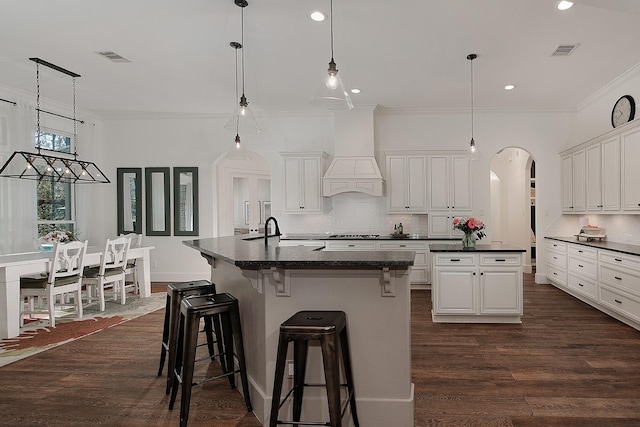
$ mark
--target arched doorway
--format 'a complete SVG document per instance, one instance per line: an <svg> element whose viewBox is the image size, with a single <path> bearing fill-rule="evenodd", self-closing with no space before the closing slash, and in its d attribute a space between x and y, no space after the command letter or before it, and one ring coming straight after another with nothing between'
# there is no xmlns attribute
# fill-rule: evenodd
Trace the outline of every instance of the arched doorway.
<svg viewBox="0 0 640 427"><path fill-rule="evenodd" d="M214 193L213 198L214 203L213 210L216 214L214 225L214 236L225 236L237 234L256 234L264 231L263 225L266 218L270 217L271 205L271 171L269 162L260 154L253 152L246 152L246 155L241 158L223 155L215 162L213 168L214 182L213 189Z"/></svg>
<svg viewBox="0 0 640 427"><path fill-rule="evenodd" d="M501 150L493 156L490 163L491 179L491 205L492 217L490 226L492 230L497 230L492 235L492 240L501 243L526 248L524 260L524 271L528 273L534 272L536 257L536 213L535 160L528 151L515 147L509 147Z"/></svg>

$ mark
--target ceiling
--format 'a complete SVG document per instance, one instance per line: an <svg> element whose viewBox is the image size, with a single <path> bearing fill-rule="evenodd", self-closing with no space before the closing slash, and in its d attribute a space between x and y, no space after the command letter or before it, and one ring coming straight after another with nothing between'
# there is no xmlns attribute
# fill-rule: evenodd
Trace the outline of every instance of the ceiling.
<svg viewBox="0 0 640 427"><path fill-rule="evenodd" d="M479 56L473 63L475 106L480 109L573 109L640 61L640 0L576 0L574 7L562 13L555 8L556 0L334 0L335 60L346 88L360 88L362 93L351 96L355 105L378 105L387 109L420 110L467 109L470 103L470 65L466 54L475 53ZM154 112L194 114L231 114L237 102L234 85L235 53L228 42L240 40L241 9L231 0L120 0L98 1L74 0L0 0L0 84L35 93L35 64L27 59L35 56L82 75L77 81L77 106L111 117L134 112ZM329 19L317 24L308 17L311 10L329 11L330 0L251 0L244 10L245 92L255 114L316 111L309 103L330 61ZM41 70L41 96L71 103L71 78L50 70ZM570 56L552 58L551 54L560 44L580 44ZM132 61L118 64L97 55L95 51L112 51ZM508 92L502 88L511 82L517 89Z"/></svg>

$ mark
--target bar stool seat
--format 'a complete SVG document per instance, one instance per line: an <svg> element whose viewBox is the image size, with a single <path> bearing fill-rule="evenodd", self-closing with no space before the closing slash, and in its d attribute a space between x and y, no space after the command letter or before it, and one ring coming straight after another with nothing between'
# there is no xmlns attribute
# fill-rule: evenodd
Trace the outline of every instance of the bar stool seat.
<svg viewBox="0 0 640 427"><path fill-rule="evenodd" d="M270 421L270 427L274 427L279 424L290 425L326 425L338 427L342 427L342 419L349 404L354 425L358 427L359 423L357 415L355 394L347 329L347 321L346 314L341 311L300 311L281 324L278 345ZM301 422L301 417L304 387L320 385L326 387L330 421ZM310 340L320 340L326 384L305 384L305 379L308 345ZM294 343L294 368L293 387L281 401L281 395L289 341ZM293 421L282 421L278 419L280 409L291 395L293 395ZM340 371L338 346L341 350L346 384L340 384ZM340 387L347 388L347 399L341 409Z"/></svg>
<svg viewBox="0 0 640 427"><path fill-rule="evenodd" d="M169 406L169 410L173 409L179 386L182 385L181 395L180 426L186 426L188 418L192 387L219 378L228 377L231 387L235 389L235 374L239 372L241 380L245 402L248 412L252 411L246 367L238 300L227 292L204 296L193 296L182 300L180 311L180 323L177 347L176 363ZM193 382L199 324L200 319L219 315L222 322L222 331L227 369L220 375L204 379L197 383ZM235 370L234 355L237 358L239 369ZM236 353L234 354L234 344Z"/></svg>
<svg viewBox="0 0 640 427"><path fill-rule="evenodd" d="M168 353L168 364L167 375L166 394L170 393L174 377L172 373L175 369L176 362L177 346L179 331L180 309L182 300L186 297L214 294L217 292L214 284L207 280L198 280L196 281L182 282L169 284L167 287L167 295L159 367L157 376L161 376L167 355ZM215 357L213 343L217 343L218 354L223 354L224 351L221 336L221 327L219 319L207 317L205 320L205 331L207 335L207 344L209 348L210 357ZM226 365L224 359L220 357L220 363L226 373ZM215 329L215 340L213 333L212 329Z"/></svg>

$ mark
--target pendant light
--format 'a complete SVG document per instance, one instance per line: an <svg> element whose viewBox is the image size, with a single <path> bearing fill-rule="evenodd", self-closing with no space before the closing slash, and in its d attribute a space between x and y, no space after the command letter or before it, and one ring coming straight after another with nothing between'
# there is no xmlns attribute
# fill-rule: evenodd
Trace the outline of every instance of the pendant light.
<svg viewBox="0 0 640 427"><path fill-rule="evenodd" d="M334 59L333 17L333 0L330 0L330 33L331 57L327 74L323 80L316 93L315 97L311 100L311 104L326 109L336 111L353 109L353 105L351 99L342 82Z"/></svg>
<svg viewBox="0 0 640 427"><path fill-rule="evenodd" d="M232 42L231 46L237 50L242 48L241 57L242 60L241 69L242 95L240 96L238 106L236 110L224 127L229 130L237 133L238 129L243 135L250 134L259 133L261 129L255 117L250 109L245 93L244 50L244 9L249 3L245 0L234 0L234 3L241 8L241 43ZM236 48L233 43L240 45ZM237 69L236 71L236 80L237 78Z"/></svg>
<svg viewBox="0 0 640 427"><path fill-rule="evenodd" d="M473 159L479 155L477 147L474 138L474 97L473 74L473 61L477 58L477 54L469 54L466 58L470 61L471 77L471 86L470 84L471 92L471 138L469 146L467 150L469 156Z"/></svg>
<svg viewBox="0 0 640 427"><path fill-rule="evenodd" d="M244 148L241 142L240 133L240 122L239 118L234 116L236 120L233 122L234 126L233 130L235 131L234 147L229 150L226 155L226 158L230 160L250 160L249 154ZM235 49L235 88L236 100L238 95L238 50L242 49L242 44L237 42L230 42L230 46Z"/></svg>
<svg viewBox="0 0 640 427"><path fill-rule="evenodd" d="M14 152L0 169L0 177L5 177L34 180L52 179L57 182L80 183L109 183L110 181L102 172L95 163L78 159L77 149L78 145L77 130L77 122L84 123L76 118L76 79L80 75L38 58L28 58L36 64L37 99L36 104L37 123L36 132L36 153L21 151ZM73 93L73 117L67 117L59 114L46 111L40 108L40 65L42 65L72 77ZM45 113L68 119L73 121L73 131L74 153L68 155L55 151L48 150L43 143L43 133L40 126L40 113ZM43 150L55 154L44 154Z"/></svg>

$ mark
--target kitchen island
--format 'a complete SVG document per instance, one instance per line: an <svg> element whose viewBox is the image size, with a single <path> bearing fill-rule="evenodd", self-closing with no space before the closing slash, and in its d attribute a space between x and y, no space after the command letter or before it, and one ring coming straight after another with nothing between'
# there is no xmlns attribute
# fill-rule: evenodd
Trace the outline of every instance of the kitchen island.
<svg viewBox="0 0 640 427"><path fill-rule="evenodd" d="M360 424L364 426L413 426L413 411L414 391L411 379L410 298L409 274L414 258L413 251L326 251L309 246L279 247L277 237L270 237L266 246L264 238L225 237L184 241L186 245L199 251L211 266L211 279L219 292L228 292L239 299L251 398L255 414L262 424L267 424L271 403L277 345L280 324L300 310L342 310L347 314L355 387ZM303 419L311 420L328 419L326 396L323 388L311 388L305 391ZM311 345L306 381L312 383L324 383L319 346ZM287 392L291 385L291 379L285 379L283 390Z"/></svg>
<svg viewBox="0 0 640 427"><path fill-rule="evenodd" d="M523 300L522 253L526 250L507 245L498 244L478 245L473 249L463 248L461 243L453 244L430 244L430 250L432 257L432 318L434 322L467 323L521 323Z"/></svg>

